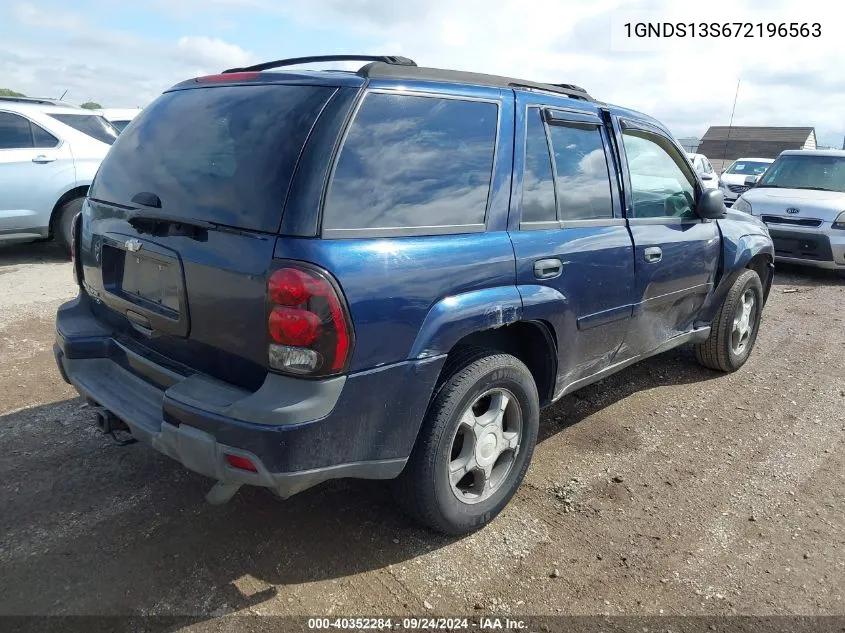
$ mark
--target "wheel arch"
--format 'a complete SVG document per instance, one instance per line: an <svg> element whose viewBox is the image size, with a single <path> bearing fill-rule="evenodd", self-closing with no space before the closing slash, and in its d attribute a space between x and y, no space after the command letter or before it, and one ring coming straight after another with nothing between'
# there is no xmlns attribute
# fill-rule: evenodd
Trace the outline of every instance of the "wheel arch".
<svg viewBox="0 0 845 633"><path fill-rule="evenodd" d="M49 236L54 238L54 227L58 212L63 206L72 200L82 197L84 198L90 186L86 184L84 185L78 185L68 190L59 197L51 212L49 222Z"/></svg>
<svg viewBox="0 0 845 633"><path fill-rule="evenodd" d="M498 328L476 331L466 335L457 341L449 352L448 358L459 358L464 350L478 348L510 354L524 363L533 376L537 388L541 407L550 404L554 394L557 366L557 344L552 325L544 321L518 321ZM454 369L455 365L446 360L432 398L436 395L439 386Z"/></svg>

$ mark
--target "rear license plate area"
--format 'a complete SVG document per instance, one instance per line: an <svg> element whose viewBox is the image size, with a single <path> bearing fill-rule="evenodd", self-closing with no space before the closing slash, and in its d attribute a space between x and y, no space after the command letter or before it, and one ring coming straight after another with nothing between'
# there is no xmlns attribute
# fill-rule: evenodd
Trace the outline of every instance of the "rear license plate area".
<svg viewBox="0 0 845 633"><path fill-rule="evenodd" d="M110 293L126 300L140 307L171 319L178 319L180 314L181 269L177 260L155 253L130 252L111 244L104 244L102 248L102 270L104 287Z"/></svg>

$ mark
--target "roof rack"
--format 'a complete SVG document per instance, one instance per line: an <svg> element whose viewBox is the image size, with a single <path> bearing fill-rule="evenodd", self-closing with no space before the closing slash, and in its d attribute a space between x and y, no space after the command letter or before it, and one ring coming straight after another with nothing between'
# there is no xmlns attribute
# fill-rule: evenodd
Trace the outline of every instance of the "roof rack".
<svg viewBox="0 0 845 633"><path fill-rule="evenodd" d="M519 88L556 94L575 99L591 102L597 101L581 87L570 84L558 84L544 83L502 76L454 70L380 63L376 62L365 65L358 71L358 75L365 78L378 78L412 80L437 81L456 83L464 83L503 88Z"/></svg>
<svg viewBox="0 0 845 633"><path fill-rule="evenodd" d="M25 103L44 105L62 105L70 107L77 107L57 99L45 98L27 97L5 96L0 96L0 101L10 102Z"/></svg>
<svg viewBox="0 0 845 633"><path fill-rule="evenodd" d="M544 84L546 83L519 80L509 82L509 87L548 92L556 94L560 94L575 99L587 101L595 101L584 89L572 84Z"/></svg>
<svg viewBox="0 0 845 633"><path fill-rule="evenodd" d="M270 69L316 62L356 61L381 62L386 64L402 66L416 66L415 62L409 58L398 56L349 55L327 55L325 56L315 56L292 58L277 60L244 67L234 68L224 70L223 74L239 72L261 71Z"/></svg>

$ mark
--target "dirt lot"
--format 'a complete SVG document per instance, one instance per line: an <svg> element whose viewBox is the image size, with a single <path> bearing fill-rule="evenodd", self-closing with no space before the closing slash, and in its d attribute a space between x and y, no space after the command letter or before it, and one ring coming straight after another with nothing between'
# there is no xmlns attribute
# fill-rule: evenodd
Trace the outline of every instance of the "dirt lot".
<svg viewBox="0 0 845 633"><path fill-rule="evenodd" d="M467 538L447 539L421 530L394 510L385 485L375 482L333 482L280 503L258 490L244 488L228 506L211 507L202 500L211 483L142 445L121 448L94 430L92 413L58 375L51 350L55 307L73 294L70 266L53 246L42 244L0 249L0 614L189 614L204 617L235 612L261 614L446 614L845 614L845 283L826 274L796 269L779 270L753 357L741 372L727 377L698 367L688 350L677 350L645 362L562 400L542 415L540 443L526 481L512 503L491 526Z"/></svg>

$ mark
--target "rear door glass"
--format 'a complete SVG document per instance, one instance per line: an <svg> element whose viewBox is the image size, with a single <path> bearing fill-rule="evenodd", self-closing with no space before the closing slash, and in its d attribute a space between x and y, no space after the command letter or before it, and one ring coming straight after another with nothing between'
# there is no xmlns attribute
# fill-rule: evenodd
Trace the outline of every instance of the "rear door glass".
<svg viewBox="0 0 845 633"><path fill-rule="evenodd" d="M59 114L51 113L49 116L68 126L93 138L107 144L112 144L117 136L117 132L106 119L99 115L81 114Z"/></svg>
<svg viewBox="0 0 845 633"><path fill-rule="evenodd" d="M529 108L527 116L525 162L523 177L522 208L521 223L556 221L557 217L555 197L555 193L549 147L544 124L538 108Z"/></svg>
<svg viewBox="0 0 845 633"><path fill-rule="evenodd" d="M559 221L573 221L611 218L613 214L609 172L601 133L598 126L594 126L572 123L550 125L549 130L556 171L556 188L559 211Z"/></svg>
<svg viewBox="0 0 845 633"><path fill-rule="evenodd" d="M120 134L102 165L90 193L91 197L108 202L136 206L130 201L138 192L154 193L161 201L161 212L171 217L202 220L240 228L273 233L278 230L285 197L301 150L317 116L335 89L323 86L258 85L254 86L225 86L167 92L142 111L129 127Z"/></svg>

